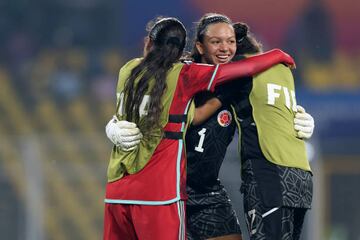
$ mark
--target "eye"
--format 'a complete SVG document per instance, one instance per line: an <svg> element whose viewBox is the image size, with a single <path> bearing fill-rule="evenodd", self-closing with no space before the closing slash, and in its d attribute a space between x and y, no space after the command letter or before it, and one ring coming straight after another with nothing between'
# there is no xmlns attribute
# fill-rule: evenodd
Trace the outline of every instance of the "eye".
<svg viewBox="0 0 360 240"><path fill-rule="evenodd" d="M220 43L220 41L218 40L215 40L211 41L211 44L216 44L216 45Z"/></svg>

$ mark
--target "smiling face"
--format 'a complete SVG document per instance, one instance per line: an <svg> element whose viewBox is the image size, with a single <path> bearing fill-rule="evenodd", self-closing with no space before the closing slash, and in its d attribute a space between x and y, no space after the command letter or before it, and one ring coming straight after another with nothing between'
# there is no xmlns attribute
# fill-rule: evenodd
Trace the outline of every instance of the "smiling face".
<svg viewBox="0 0 360 240"><path fill-rule="evenodd" d="M229 62L234 56L236 51L236 40L234 30L230 24L226 23L216 23L208 26L206 31L204 35L203 43L199 42L196 42L196 47L199 52L201 56L202 63L213 64L221 64Z"/></svg>

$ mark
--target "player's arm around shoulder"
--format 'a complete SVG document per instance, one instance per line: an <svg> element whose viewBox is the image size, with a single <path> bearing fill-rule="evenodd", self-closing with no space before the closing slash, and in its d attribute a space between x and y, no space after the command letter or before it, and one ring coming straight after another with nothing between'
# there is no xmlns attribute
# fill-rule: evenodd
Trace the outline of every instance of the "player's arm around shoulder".
<svg viewBox="0 0 360 240"><path fill-rule="evenodd" d="M216 97L209 99L206 103L201 106L195 108L194 116L192 121L192 125L199 125L203 123L215 113L222 106L222 102Z"/></svg>

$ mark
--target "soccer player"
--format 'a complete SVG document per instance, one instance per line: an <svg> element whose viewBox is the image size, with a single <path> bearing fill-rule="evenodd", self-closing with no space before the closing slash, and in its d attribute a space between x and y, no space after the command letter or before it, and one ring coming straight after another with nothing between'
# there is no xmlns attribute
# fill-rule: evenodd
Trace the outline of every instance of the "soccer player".
<svg viewBox="0 0 360 240"><path fill-rule="evenodd" d="M304 109L296 104L294 80L291 71L286 66L279 64L259 74L242 81L236 81L236 84L229 84L219 87L218 97L223 103L233 105L241 128L241 140L242 183L241 190L244 195L244 209L251 240L263 239L272 240L299 240L306 211L311 207L312 195L312 174L306 154L305 145L303 138L304 134L294 129L294 116L298 116L297 122L302 121L307 116ZM253 36L245 23L235 23L234 27L236 32L237 46L236 57L232 60L240 60L261 53L262 49L261 45ZM311 117L308 121L313 121Z"/></svg>
<svg viewBox="0 0 360 240"><path fill-rule="evenodd" d="M189 240L206 239L216 239L241 240L241 229L235 212L225 189L218 178L219 172L228 146L232 140L235 132L236 127L234 115L231 112L230 106L223 104L210 118L203 122L194 122L187 131L186 136L186 146L188 163L187 168L187 191L189 197L187 203L186 215L187 219L187 232ZM223 15L210 13L204 15L197 24L191 57L198 63L219 64L230 62L234 56L236 51L236 39L231 20L227 17ZM196 108L201 109L211 104L216 94L206 91L195 95L194 102ZM214 104L216 105L216 98Z"/></svg>
<svg viewBox="0 0 360 240"><path fill-rule="evenodd" d="M111 154L107 177L104 225L104 239L153 239L162 240L185 239L184 212L186 166L183 142L183 136L186 123L186 116L191 99L197 92L207 90L214 90L214 87L227 81L249 76L264 70L279 62L285 62L290 65L294 64L292 58L279 50L275 50L265 54L234 63L219 65L209 65L179 62L185 45L186 31L181 22L174 18L162 18L153 24L146 39L144 50L144 57L131 60L121 68L117 88L117 118L120 122L124 120L134 122L143 135L137 147L127 151L122 147L114 146Z"/></svg>

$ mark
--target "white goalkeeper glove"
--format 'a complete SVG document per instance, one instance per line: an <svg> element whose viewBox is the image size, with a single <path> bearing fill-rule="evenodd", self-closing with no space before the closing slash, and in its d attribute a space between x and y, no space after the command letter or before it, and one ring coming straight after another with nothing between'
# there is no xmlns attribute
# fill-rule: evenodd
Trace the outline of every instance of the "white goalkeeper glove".
<svg viewBox="0 0 360 240"><path fill-rule="evenodd" d="M311 138L315 126L314 124L314 120L312 116L310 114L306 113L305 109L302 106L298 105L297 106L297 113L295 114L294 123L294 128L297 132L298 137L306 140Z"/></svg>
<svg viewBox="0 0 360 240"><path fill-rule="evenodd" d="M107 137L111 140L111 142L124 151L131 151L138 147L138 145L140 141L143 136L139 129L136 125L135 123L129 122L124 120L120 121L115 117L117 116L113 116L113 117L107 124L105 128Z"/></svg>

